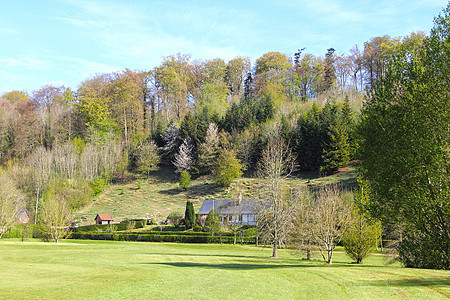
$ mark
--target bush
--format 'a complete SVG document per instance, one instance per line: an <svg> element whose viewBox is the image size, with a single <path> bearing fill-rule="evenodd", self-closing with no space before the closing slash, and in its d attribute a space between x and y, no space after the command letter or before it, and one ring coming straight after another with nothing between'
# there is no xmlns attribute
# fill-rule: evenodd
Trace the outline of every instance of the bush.
<svg viewBox="0 0 450 300"><path fill-rule="evenodd" d="M191 182L191 177L188 171L182 171L179 178L179 185L182 190L186 190L189 186Z"/></svg>
<svg viewBox="0 0 450 300"><path fill-rule="evenodd" d="M106 180L102 178L98 178L93 180L89 183L89 184L93 192L93 196L96 196L100 194L104 189L106 185Z"/></svg>
<svg viewBox="0 0 450 300"><path fill-rule="evenodd" d="M438 244L431 237L420 232L415 232L409 229L398 246L399 260L407 267L434 269L450 269L448 262L448 252L439 249Z"/></svg>
<svg viewBox="0 0 450 300"><path fill-rule="evenodd" d="M197 243L222 243L233 244L234 238L228 235L216 236L210 236L201 232L197 233L193 232L165 232L163 235L156 232L151 234L147 233L109 233L87 232L75 232L69 237L72 239L104 240L125 241L159 242ZM248 244L255 244L255 237L243 237L243 243Z"/></svg>
<svg viewBox="0 0 450 300"><path fill-rule="evenodd" d="M179 227L184 224L184 221L181 214L177 212L171 212L167 218L168 223L174 225L175 227Z"/></svg>
<svg viewBox="0 0 450 300"><path fill-rule="evenodd" d="M345 248L345 253L357 263L362 263L362 260L366 257L375 249L378 238L381 236L382 230L381 222L367 219L366 217L355 210L352 214L353 216L353 220L344 235L342 241Z"/></svg>
<svg viewBox="0 0 450 300"><path fill-rule="evenodd" d="M215 212L215 210L211 210L207 216L205 223L204 230L207 232L211 232L212 236L213 235L219 231L220 227L220 223L218 218Z"/></svg>
<svg viewBox="0 0 450 300"><path fill-rule="evenodd" d="M193 227L193 231L196 232L200 232L204 229L202 227L197 225L198 226Z"/></svg>

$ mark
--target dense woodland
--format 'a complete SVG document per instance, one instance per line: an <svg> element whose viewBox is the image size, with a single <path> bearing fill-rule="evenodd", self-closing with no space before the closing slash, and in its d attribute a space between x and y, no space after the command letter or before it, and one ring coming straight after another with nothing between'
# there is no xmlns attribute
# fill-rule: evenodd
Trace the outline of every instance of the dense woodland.
<svg viewBox="0 0 450 300"><path fill-rule="evenodd" d="M256 176L256 168L269 141L274 136L282 138L291 151L297 170L331 174L351 161L364 159L369 150L360 145L368 137L361 133L361 128L369 129L360 113L367 100L383 96L377 89L386 77L392 76L392 68L402 56L406 64L428 54L433 40L420 31L403 37L380 36L371 38L361 46L356 46L343 54L330 47L322 56L311 55L305 47L292 54L268 52L253 62L247 57L237 57L228 61L219 58L208 60L192 60L189 55L180 53L164 57L159 66L143 71L125 69L119 72L97 75L82 82L76 91L62 86L45 86L29 94L19 91L13 91L3 94L0 99L0 162L3 167L0 189L22 197L17 197L33 217L37 201L42 197L49 206L53 199L66 199L60 210L75 210L87 203L107 185L123 179L128 172L146 174L160 166L171 167L176 173L188 172L192 176L213 174L218 184L226 186L230 183L227 179L219 178L224 166L236 166L232 177L237 177L243 172L248 176ZM440 40L448 47L448 31L443 33ZM370 166L364 165L363 174L370 172ZM44 216L46 209L45 204L41 209ZM445 21L448 29L448 12Z"/></svg>

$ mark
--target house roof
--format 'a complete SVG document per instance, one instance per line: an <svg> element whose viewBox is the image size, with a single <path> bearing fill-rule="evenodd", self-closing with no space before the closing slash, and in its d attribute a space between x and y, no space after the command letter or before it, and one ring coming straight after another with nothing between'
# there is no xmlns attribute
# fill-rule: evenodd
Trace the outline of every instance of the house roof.
<svg viewBox="0 0 450 300"><path fill-rule="evenodd" d="M258 201L255 199L242 199L239 204L237 199L216 199L212 200L204 200L199 210L199 214L206 215L214 208L214 209L218 215L229 214L257 214L258 210Z"/></svg>
<svg viewBox="0 0 450 300"><path fill-rule="evenodd" d="M97 214L96 218L93 220L98 220L96 219L100 218L100 220L105 221L114 221L113 217L109 214Z"/></svg>

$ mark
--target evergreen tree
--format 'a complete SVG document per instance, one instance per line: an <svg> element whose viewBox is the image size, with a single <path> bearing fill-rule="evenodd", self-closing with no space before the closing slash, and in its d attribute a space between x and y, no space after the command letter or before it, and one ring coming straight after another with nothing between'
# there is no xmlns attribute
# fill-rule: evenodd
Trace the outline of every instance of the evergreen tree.
<svg viewBox="0 0 450 300"><path fill-rule="evenodd" d="M347 131L341 121L337 120L334 124L330 125L328 132L328 141L324 148L322 152L322 160L320 168L320 172L329 173L336 172L340 168L348 165L350 155Z"/></svg>
<svg viewBox="0 0 450 300"><path fill-rule="evenodd" d="M193 204L189 201L187 201L186 204L185 217L185 221L186 229L189 229L194 227L195 225L195 213Z"/></svg>

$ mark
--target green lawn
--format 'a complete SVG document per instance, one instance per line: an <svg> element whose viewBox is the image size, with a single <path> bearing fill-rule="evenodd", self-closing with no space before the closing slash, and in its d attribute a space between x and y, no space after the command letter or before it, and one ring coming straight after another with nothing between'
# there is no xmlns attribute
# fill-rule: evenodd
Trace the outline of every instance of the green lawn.
<svg viewBox="0 0 450 300"><path fill-rule="evenodd" d="M449 271L408 269L395 265L384 266L382 254L374 254L362 265L353 265L341 251L336 253L333 265L329 266L319 260L305 261L287 251L280 251L281 260L268 259L271 253L270 249L251 246L145 243L66 240L58 244L38 242L21 242L17 240L0 240L0 299L44 298L51 299L119 298L156 299L289 299L301 298L308 299L373 299L396 298L423 299L448 299L450 295L450 275Z"/></svg>

